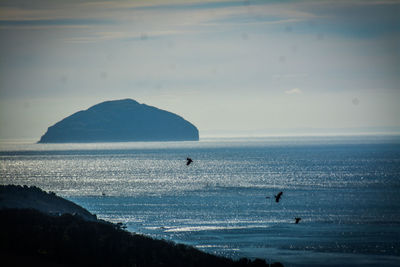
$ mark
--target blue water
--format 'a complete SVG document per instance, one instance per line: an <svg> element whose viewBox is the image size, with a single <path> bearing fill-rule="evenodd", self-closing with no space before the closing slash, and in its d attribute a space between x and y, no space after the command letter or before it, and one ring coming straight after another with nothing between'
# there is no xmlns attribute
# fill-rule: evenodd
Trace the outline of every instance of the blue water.
<svg viewBox="0 0 400 267"><path fill-rule="evenodd" d="M56 193L83 206L100 218L115 222L123 222L129 231L192 245L202 250L215 254L236 258L243 257L257 257L272 261L279 261L289 266L400 266L400 136L358 136L354 137L302 137L243 139L211 139L198 142L77 144L46 145L42 144L0 144L0 170L1 184L15 184L34 185ZM283 190L282 200L277 204L273 196ZM188 155L195 161L186 167L185 160ZM302 217L300 224L294 224L294 217Z"/></svg>

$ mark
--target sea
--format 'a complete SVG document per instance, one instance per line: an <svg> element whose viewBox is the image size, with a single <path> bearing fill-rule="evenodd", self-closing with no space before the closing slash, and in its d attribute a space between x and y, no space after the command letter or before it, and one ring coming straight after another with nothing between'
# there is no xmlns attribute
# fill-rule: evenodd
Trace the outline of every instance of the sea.
<svg viewBox="0 0 400 267"><path fill-rule="evenodd" d="M264 259L268 262L280 262L287 266L400 266L400 135L363 135L359 136L320 136L241 138L205 138L198 142L152 142L65 144L40 144L21 142L4 142L0 144L0 184L10 184L36 186L55 193L82 206L102 219L116 223L121 222L128 231L174 242L188 244L206 252L236 259L244 257ZM185 165L187 156L194 160L189 166ZM283 193L278 203L275 197L279 192ZM302 218L297 225L294 218Z"/></svg>

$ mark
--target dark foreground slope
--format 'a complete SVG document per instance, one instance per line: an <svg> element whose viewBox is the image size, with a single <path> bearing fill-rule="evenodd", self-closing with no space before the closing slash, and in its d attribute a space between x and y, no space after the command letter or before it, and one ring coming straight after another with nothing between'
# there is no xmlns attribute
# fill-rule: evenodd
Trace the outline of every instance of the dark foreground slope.
<svg viewBox="0 0 400 267"><path fill-rule="evenodd" d="M0 210L0 254L2 266L114 266L249 266L268 266L264 260L254 260L242 259L236 262L230 259L208 254L189 246L161 240L157 240L141 235L130 233L124 230L118 225L100 220L86 220L78 215L65 214L59 215L52 215L33 209L25 209L7 208ZM271 266L282 266L277 263Z"/></svg>
<svg viewBox="0 0 400 267"><path fill-rule="evenodd" d="M41 137L39 143L62 143L85 142L116 142L139 141L195 141L199 140L199 136L198 129L192 124L176 114L137 102L131 99L122 99L124 100L107 101L93 106L86 110L77 112L67 117L48 128L47 132Z"/></svg>
<svg viewBox="0 0 400 267"><path fill-rule="evenodd" d="M97 220L96 216L80 206L70 201L60 197L53 193L52 192L48 193L35 186L30 187L26 186L4 185L0 185L0 209L12 208L25 209L35 209L44 213L56 215L60 215L66 213L78 215L86 220L93 221Z"/></svg>

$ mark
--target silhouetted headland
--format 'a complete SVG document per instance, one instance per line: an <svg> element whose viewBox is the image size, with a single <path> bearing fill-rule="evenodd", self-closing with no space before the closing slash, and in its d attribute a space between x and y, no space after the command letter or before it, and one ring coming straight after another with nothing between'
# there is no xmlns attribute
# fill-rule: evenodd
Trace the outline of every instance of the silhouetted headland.
<svg viewBox="0 0 400 267"><path fill-rule="evenodd" d="M69 116L49 127L47 131L41 138L39 143L59 143L92 142L118 142L141 141L199 141L199 130L191 123L179 116L173 113L140 103L131 99L122 99L124 100L107 101L93 106L86 110L77 112Z"/></svg>
<svg viewBox="0 0 400 267"><path fill-rule="evenodd" d="M48 193L35 186L30 187L26 186L6 185L0 185L0 209L8 209L12 208L23 209L35 209L44 213L55 215L59 215L67 213L78 215L84 219L90 221L97 221L96 215L91 214L90 212L78 205L70 201L58 196L52 192Z"/></svg>
<svg viewBox="0 0 400 267"><path fill-rule="evenodd" d="M208 266L268 266L265 260L259 259L251 260L244 258L235 261L231 259L209 254L190 246L174 243L170 241L159 240L125 231L122 224L114 224L103 220L99 220L84 209L69 201L57 196L53 193L47 193L36 187L18 186L11 185L5 186L0 186L0 256L2 260L2 266L143 266ZM274 262L271 266L279 267L284 265ZM86 216L86 212L92 216Z"/></svg>

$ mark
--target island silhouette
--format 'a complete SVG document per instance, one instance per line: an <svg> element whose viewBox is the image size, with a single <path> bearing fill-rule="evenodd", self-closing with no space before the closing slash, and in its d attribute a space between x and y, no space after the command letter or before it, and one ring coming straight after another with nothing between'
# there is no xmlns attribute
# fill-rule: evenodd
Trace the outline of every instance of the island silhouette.
<svg viewBox="0 0 400 267"><path fill-rule="evenodd" d="M77 112L65 118L49 127L47 131L40 139L38 143L53 143L110 142L149 141L199 141L199 131L194 125L178 115L149 105L139 103L132 99L121 99L123 100L106 101L93 106L86 110Z"/></svg>

